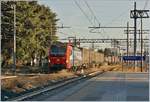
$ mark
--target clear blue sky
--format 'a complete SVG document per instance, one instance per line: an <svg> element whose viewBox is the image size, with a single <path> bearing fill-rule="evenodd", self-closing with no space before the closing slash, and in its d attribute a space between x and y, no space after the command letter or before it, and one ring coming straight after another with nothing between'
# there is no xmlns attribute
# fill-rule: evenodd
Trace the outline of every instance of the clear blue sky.
<svg viewBox="0 0 150 102"><path fill-rule="evenodd" d="M72 28L68 29L59 29L57 33L60 39L62 38L66 38L69 36L75 36L78 38L121 38L126 37L124 33L124 29L103 29L95 30L96 32L100 32L98 33L89 33L89 26L98 26L98 22L94 19L94 17L88 8L85 2L86 1L90 7L101 24L101 26L126 26L127 21L129 21L131 27L132 25L133 27L133 19L130 19L130 10L133 9L134 1L138 2L137 3L137 9L143 9L145 5L146 6L145 10L146 9L150 10L150 1L148 0L38 0L39 4L43 4L47 6L55 12L56 12L57 16L60 20L58 21L58 25L61 25L62 22L65 26L69 26ZM150 19L144 19L143 21L144 25L144 29L150 29ZM86 14L90 20L93 24L93 25L90 23L86 17L79 8L75 2L75 1L79 4L81 8ZM140 28L139 21L141 20L138 20L138 29ZM61 32L65 33L66 34L58 33ZM147 1L147 5L146 3Z"/></svg>

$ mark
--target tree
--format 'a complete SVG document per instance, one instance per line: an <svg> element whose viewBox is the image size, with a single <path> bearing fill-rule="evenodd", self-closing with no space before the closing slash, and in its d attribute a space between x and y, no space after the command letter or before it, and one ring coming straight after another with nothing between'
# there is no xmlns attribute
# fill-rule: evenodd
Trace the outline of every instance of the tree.
<svg viewBox="0 0 150 102"><path fill-rule="evenodd" d="M16 24L17 44L17 53L16 51L17 57L17 62L21 62L24 63L28 61L26 60L33 61L35 57L36 54L40 59L43 56L47 56L47 51L50 45L50 43L57 40L56 31L56 24L57 20L56 17L56 13L52 12L50 8L43 6L45 5L40 5L35 1L11 1L2 1L2 38L4 41L2 49L3 50L10 48L11 47L6 48L6 38L12 44L13 40L11 40L13 37L13 26L12 26L14 22L13 21L13 8L11 8L15 3L16 7ZM1 53L4 55L7 53ZM7 36L11 35L10 38ZM12 46L11 46L12 49L14 47Z"/></svg>
<svg viewBox="0 0 150 102"><path fill-rule="evenodd" d="M11 1L7 2L1 1L1 33L2 37L1 42L1 47L2 63L2 67L6 65L7 64L12 63L11 60L12 53L11 53L13 49L12 50L13 46L13 7L12 9L11 4L13 4L13 2Z"/></svg>

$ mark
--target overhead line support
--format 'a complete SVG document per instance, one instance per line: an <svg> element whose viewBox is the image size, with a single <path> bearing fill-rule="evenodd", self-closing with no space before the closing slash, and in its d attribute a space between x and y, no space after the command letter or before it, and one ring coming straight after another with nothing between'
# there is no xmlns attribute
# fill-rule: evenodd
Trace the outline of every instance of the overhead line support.
<svg viewBox="0 0 150 102"><path fill-rule="evenodd" d="M137 19L140 18L149 18L148 12L150 11L148 10L137 10L136 7L136 2L134 2L134 10L131 10L130 13L130 18L133 18L134 20L134 56L136 56L136 50L137 44L136 39L137 41L136 37L137 31ZM135 68L135 60L134 62L134 70Z"/></svg>

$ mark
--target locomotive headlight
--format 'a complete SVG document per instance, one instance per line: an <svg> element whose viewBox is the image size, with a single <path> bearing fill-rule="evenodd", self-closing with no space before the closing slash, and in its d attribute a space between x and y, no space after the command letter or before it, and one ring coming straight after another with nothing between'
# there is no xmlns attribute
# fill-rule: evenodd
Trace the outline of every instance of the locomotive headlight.
<svg viewBox="0 0 150 102"><path fill-rule="evenodd" d="M66 63L68 63L68 60L66 60Z"/></svg>
<svg viewBox="0 0 150 102"><path fill-rule="evenodd" d="M51 62L49 58L48 62L50 63Z"/></svg>

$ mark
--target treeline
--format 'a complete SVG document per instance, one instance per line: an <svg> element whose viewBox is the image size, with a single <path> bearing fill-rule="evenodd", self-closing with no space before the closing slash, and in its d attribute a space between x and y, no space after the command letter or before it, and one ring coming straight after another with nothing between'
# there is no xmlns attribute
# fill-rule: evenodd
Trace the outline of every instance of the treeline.
<svg viewBox="0 0 150 102"><path fill-rule="evenodd" d="M48 54L48 49L50 45L50 43L57 40L56 31L56 23L59 19L56 19L56 13L55 13L49 8L43 5L39 5L37 1L1 1L1 27L2 41L1 39L2 45L1 53L2 57L1 61L2 63L2 67L5 66L13 64L13 57L12 59L13 53L13 46L14 40L13 42L14 28L14 4L16 7L16 51L17 65L25 65L31 63L32 61L34 66L34 59L37 58L41 61L41 59L46 57Z"/></svg>

